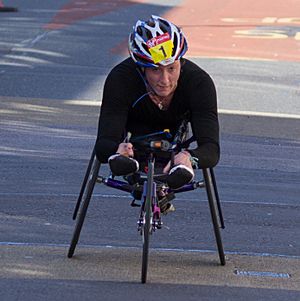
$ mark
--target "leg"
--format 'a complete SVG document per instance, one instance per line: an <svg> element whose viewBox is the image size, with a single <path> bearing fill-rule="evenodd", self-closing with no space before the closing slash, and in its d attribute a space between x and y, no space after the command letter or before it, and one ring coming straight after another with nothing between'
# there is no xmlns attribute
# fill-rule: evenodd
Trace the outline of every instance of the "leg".
<svg viewBox="0 0 300 301"><path fill-rule="evenodd" d="M214 188L212 179L211 174L209 169L202 169L204 178L207 195L210 208L211 216L213 224L215 236L219 254L220 261L221 265L225 265L225 256L223 248L220 230L220 219L218 215L218 210L215 193L214 192Z"/></svg>
<svg viewBox="0 0 300 301"><path fill-rule="evenodd" d="M81 207L80 213L77 221L72 239L68 253L68 257L71 258L73 255L77 244L79 239L80 234L90 201L94 188L98 175L98 174L100 167L100 163L97 158L96 159L93 166L91 175L87 185L87 188L83 203Z"/></svg>

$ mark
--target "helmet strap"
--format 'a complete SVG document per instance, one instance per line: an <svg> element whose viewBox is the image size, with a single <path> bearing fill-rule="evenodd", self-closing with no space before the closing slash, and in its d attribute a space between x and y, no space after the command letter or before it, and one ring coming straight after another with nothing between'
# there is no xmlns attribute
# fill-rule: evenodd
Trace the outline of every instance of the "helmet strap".
<svg viewBox="0 0 300 301"><path fill-rule="evenodd" d="M148 91L156 96L158 96L155 91L149 83L147 79L146 80L145 72L145 68L137 67L136 69L138 73L142 79L146 87L146 88Z"/></svg>
<svg viewBox="0 0 300 301"><path fill-rule="evenodd" d="M150 99L157 105L159 109L163 111L167 109L168 108L170 103L166 103L166 98L164 98L158 95L149 83L145 75L144 68L137 67L137 71L141 77L146 87L147 92L148 91L147 95L149 95Z"/></svg>

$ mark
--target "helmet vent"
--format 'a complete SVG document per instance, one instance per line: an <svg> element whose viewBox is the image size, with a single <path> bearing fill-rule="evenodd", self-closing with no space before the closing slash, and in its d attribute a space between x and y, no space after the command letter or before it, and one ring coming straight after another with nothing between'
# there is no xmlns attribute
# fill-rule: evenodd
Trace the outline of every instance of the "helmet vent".
<svg viewBox="0 0 300 301"><path fill-rule="evenodd" d="M152 38L153 38L153 36L150 30L146 28L145 28L147 39L148 40Z"/></svg>
<svg viewBox="0 0 300 301"><path fill-rule="evenodd" d="M178 43L178 39L176 33L174 36L173 43L174 45L172 53L172 58L174 56L177 48Z"/></svg>
<svg viewBox="0 0 300 301"><path fill-rule="evenodd" d="M159 23L161 29L163 32L167 32L169 27L171 26L164 20L163 19L159 19L160 23L160 25Z"/></svg>
<svg viewBox="0 0 300 301"><path fill-rule="evenodd" d="M142 44L142 46L147 53L149 53L148 47L144 44Z"/></svg>
<svg viewBox="0 0 300 301"><path fill-rule="evenodd" d="M146 22L148 26L155 28L153 27L155 27L155 23L152 18Z"/></svg>
<svg viewBox="0 0 300 301"><path fill-rule="evenodd" d="M151 31L149 29L141 27L142 26L138 26L136 30L137 30L138 35L140 35L144 40L145 41L146 41L152 38L153 37Z"/></svg>

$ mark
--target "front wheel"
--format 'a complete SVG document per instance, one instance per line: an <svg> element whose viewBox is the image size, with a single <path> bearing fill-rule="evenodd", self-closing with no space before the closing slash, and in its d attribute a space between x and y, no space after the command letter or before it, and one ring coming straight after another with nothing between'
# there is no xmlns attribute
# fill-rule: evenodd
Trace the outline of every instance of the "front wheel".
<svg viewBox="0 0 300 301"><path fill-rule="evenodd" d="M146 284L148 266L149 244L150 236L152 229L152 220L153 216L152 207L152 202L154 195L153 183L153 179L154 163L149 161L148 166L148 170L147 181L144 186L144 191L146 188L146 192L143 194L146 196L144 202L144 217L142 233L143 243L142 266L141 282Z"/></svg>

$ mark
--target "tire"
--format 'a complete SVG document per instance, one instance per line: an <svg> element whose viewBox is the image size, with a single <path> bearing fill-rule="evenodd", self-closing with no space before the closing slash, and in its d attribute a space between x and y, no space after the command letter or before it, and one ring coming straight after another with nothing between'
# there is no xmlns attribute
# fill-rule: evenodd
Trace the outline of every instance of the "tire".
<svg viewBox="0 0 300 301"><path fill-rule="evenodd" d="M90 160L88 164L88 165L81 188L77 201L73 214L73 220L76 220L78 211L79 210L81 201L85 191L86 185L89 179L90 174L93 164L95 157L95 148L94 146Z"/></svg>
<svg viewBox="0 0 300 301"><path fill-rule="evenodd" d="M146 283L147 277L148 263L149 249L149 243L151 230L152 224L151 226L152 216L152 209L153 187L153 177L154 163L149 161L148 166L148 172L146 188L147 189L146 193L145 208L144 206L145 219L142 233L143 241L142 265L141 281L142 283Z"/></svg>
<svg viewBox="0 0 300 301"><path fill-rule="evenodd" d="M88 182L86 192L84 199L76 224L71 242L68 252L68 258L71 258L73 255L77 244L79 239L80 234L87 211L91 198L97 178L100 166L100 162L96 159L94 166L92 170L91 176Z"/></svg>

